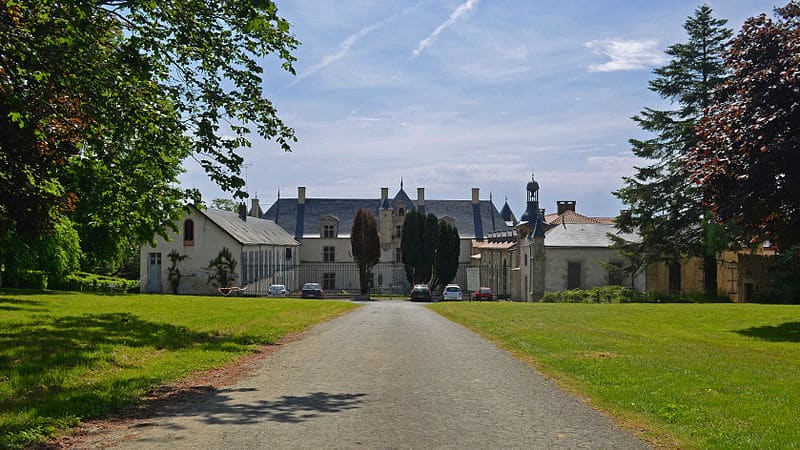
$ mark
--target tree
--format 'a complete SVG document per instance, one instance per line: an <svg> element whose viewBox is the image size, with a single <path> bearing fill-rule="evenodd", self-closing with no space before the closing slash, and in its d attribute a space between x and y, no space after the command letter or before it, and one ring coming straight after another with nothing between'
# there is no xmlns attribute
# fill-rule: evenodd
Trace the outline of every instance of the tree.
<svg viewBox="0 0 800 450"><path fill-rule="evenodd" d="M454 279L457 273L460 250L460 238L456 227L440 220L439 225L439 245L437 249L435 257L433 281L431 283L432 288L443 287Z"/></svg>
<svg viewBox="0 0 800 450"><path fill-rule="evenodd" d="M437 217L432 214L425 215L416 211L409 211L405 217L401 238L401 252L407 278L410 284L429 283L432 279L435 256L439 246L439 226Z"/></svg>
<svg viewBox="0 0 800 450"><path fill-rule="evenodd" d="M686 163L688 152L698 141L692 130L710 104L712 89L728 77L722 58L732 31L724 27L726 20L712 18L712 8L702 5L686 22L684 27L688 35L688 42L673 45L664 52L673 59L666 65L653 71L656 77L648 87L665 99L678 104L678 108L673 110L659 110L647 108L633 118L642 129L656 135L648 140L630 139L634 155L653 162L645 167L637 167L635 176L624 178L625 185L613 194L629 206L631 213L620 215L616 221L616 227L624 233L636 232L643 238L640 244L628 242L618 248L631 251L630 245L639 245L633 253L647 255L650 261L674 260L687 256L703 256L706 294L710 297L716 296L716 253L722 249L707 236L713 226L700 189L692 182Z"/></svg>
<svg viewBox="0 0 800 450"><path fill-rule="evenodd" d="M238 204L234 200L225 198L217 198L212 200L211 205L213 208L225 211L238 212Z"/></svg>
<svg viewBox="0 0 800 450"><path fill-rule="evenodd" d="M800 8L800 2L794 0L781 8L777 7L775 21L763 14L747 20L740 32L732 41L725 62L733 75L714 91L714 101L696 129L700 140L689 155L689 162L694 180L705 195L706 203L719 222L735 224L740 231L743 242L756 243L768 241L785 251L800 243L800 105Z"/></svg>
<svg viewBox="0 0 800 450"><path fill-rule="evenodd" d="M380 243L377 225L375 218L371 211L365 207L358 210L354 219L351 231L351 244L352 254L359 268L360 294L367 294L369 287L369 277L372 267L380 261Z"/></svg>
<svg viewBox="0 0 800 450"><path fill-rule="evenodd" d="M235 270L238 263L233 257L231 252L227 247L223 247L215 258L209 261L209 265L206 269L212 271L208 279L208 283L216 287L230 287L233 281L235 281L238 277Z"/></svg>
<svg viewBox="0 0 800 450"><path fill-rule="evenodd" d="M400 244L402 259L407 279L411 285L421 282L427 282L428 278L424 278L424 281L420 281L423 270L420 269L423 263L422 254L423 242L424 224L425 216L415 210L411 210L406 213L401 234L401 244ZM418 269L420 273L419 278L417 274Z"/></svg>
<svg viewBox="0 0 800 450"><path fill-rule="evenodd" d="M83 239L101 233L109 243L126 236L138 242L151 241L156 233L164 234L181 215L181 205L194 194L177 186L182 160L192 156L221 187L244 199L240 149L250 147L250 132L277 142L287 152L295 134L278 117L272 102L264 98L261 59L275 53L284 69L294 74L292 50L299 45L271 0L191 0L181 1L101 0L94 2L47 0L19 0L0 3L0 236L14 233L31 242L51 230L62 215L70 215ZM94 259L104 259L118 250L112 246L84 248Z"/></svg>

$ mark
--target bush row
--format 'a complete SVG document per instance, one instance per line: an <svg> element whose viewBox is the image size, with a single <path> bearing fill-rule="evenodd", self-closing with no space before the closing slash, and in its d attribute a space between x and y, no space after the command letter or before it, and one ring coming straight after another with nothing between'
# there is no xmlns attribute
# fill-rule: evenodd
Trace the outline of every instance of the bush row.
<svg viewBox="0 0 800 450"><path fill-rule="evenodd" d="M708 301L702 293L689 293L677 295L671 294L645 294L630 288L619 286L603 286L585 290L580 289L555 292L545 292L542 302L555 303L700 303ZM727 299L721 298L713 300L717 302L727 302Z"/></svg>
<svg viewBox="0 0 800 450"><path fill-rule="evenodd" d="M139 280L132 280L86 273L79 272L66 276L63 281L54 284L50 287L54 289L73 291L96 292L127 292L133 290L138 290Z"/></svg>

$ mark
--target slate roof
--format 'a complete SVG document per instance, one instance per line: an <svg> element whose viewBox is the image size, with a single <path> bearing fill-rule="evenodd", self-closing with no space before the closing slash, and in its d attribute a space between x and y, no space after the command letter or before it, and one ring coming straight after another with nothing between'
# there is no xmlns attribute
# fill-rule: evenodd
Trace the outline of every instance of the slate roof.
<svg viewBox="0 0 800 450"><path fill-rule="evenodd" d="M545 232L544 247L583 247L608 248L613 244L606 234L610 233L621 237L629 241L640 242L640 238L637 234L621 233L611 224L599 223L561 223L552 227Z"/></svg>
<svg viewBox="0 0 800 450"><path fill-rule="evenodd" d="M439 218L446 216L453 218L461 238L476 238L476 225L485 237L492 229L492 224L504 230L508 228L500 214L491 201L483 200L475 207L470 200L431 200L425 199L425 214L433 213ZM320 220L323 216L332 215L340 219L338 237L343 238L349 237L353 219L358 209L365 208L371 209L377 220L381 206L381 199L345 199L323 198L306 198L302 214L303 237L319 237L320 229ZM276 222L282 228L294 236L298 218L298 206L296 198L280 198L270 206L262 217ZM407 211L418 209L415 202L401 189L395 197L386 200L390 207L396 210L398 203L403 200Z"/></svg>
<svg viewBox="0 0 800 450"><path fill-rule="evenodd" d="M198 213L205 216L241 244L246 245L256 245L260 244L271 245L296 246L300 244L287 232L273 221L251 217L247 217L247 220L242 220L237 213L213 209L197 209Z"/></svg>

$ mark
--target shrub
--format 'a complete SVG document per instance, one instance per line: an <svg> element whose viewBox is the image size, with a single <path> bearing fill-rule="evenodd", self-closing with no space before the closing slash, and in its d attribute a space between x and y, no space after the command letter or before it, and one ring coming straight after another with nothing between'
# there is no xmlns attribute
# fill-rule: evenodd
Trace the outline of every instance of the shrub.
<svg viewBox="0 0 800 450"><path fill-rule="evenodd" d="M21 288L40 289L40 290L47 289L48 281L47 275L44 271L38 270L24 270L16 274L16 285Z"/></svg>
<svg viewBox="0 0 800 450"><path fill-rule="evenodd" d="M620 286L603 286L585 290L580 289L555 292L548 292L544 294L543 301L555 303L620 303L643 302L645 295L633 289Z"/></svg>
<svg viewBox="0 0 800 450"><path fill-rule="evenodd" d="M134 289L138 290L139 281L79 272L68 275L62 282L54 284L53 288L63 290L89 292L100 292L123 293Z"/></svg>

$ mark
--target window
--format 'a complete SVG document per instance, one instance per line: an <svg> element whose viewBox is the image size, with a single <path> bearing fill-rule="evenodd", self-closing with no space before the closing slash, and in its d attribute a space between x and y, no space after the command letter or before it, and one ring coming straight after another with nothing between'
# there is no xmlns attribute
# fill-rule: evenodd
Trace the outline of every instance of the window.
<svg viewBox="0 0 800 450"><path fill-rule="evenodd" d="M319 225L319 231L322 238L332 239L337 237L338 233L338 228L339 220L334 216L328 214L320 218Z"/></svg>
<svg viewBox="0 0 800 450"><path fill-rule="evenodd" d="M401 238L402 236L402 231L403 227L401 226L397 226L396 229L396 236L397 238Z"/></svg>
<svg viewBox="0 0 800 450"><path fill-rule="evenodd" d="M674 294L681 292L681 267L680 262L674 261L668 264L668 276L669 292Z"/></svg>
<svg viewBox="0 0 800 450"><path fill-rule="evenodd" d="M400 263L402 263L402 252L401 248L396 248L395 257L395 262Z"/></svg>
<svg viewBox="0 0 800 450"><path fill-rule="evenodd" d="M288 248L288 246L285 250L285 259L287 260L291 260L292 258L292 248Z"/></svg>
<svg viewBox="0 0 800 450"><path fill-rule="evenodd" d="M581 262L568 262L567 271L567 289L577 289L581 287Z"/></svg>
<svg viewBox="0 0 800 450"><path fill-rule="evenodd" d="M184 246L192 246L194 239L194 227L192 219L187 219L184 223Z"/></svg>
<svg viewBox="0 0 800 450"><path fill-rule="evenodd" d="M322 286L324 290L334 290L336 285L336 274L334 273L323 273L323 286Z"/></svg>
<svg viewBox="0 0 800 450"><path fill-rule="evenodd" d="M323 238L335 238L335 225L331 224L327 224L323 225Z"/></svg>
<svg viewBox="0 0 800 450"><path fill-rule="evenodd" d="M398 215L400 216L404 216L405 214L405 209L402 207L401 206L398 210Z"/></svg>
<svg viewBox="0 0 800 450"><path fill-rule="evenodd" d="M323 248L323 261L326 262L335 262L335 247L331 246L326 246L324 247Z"/></svg>

